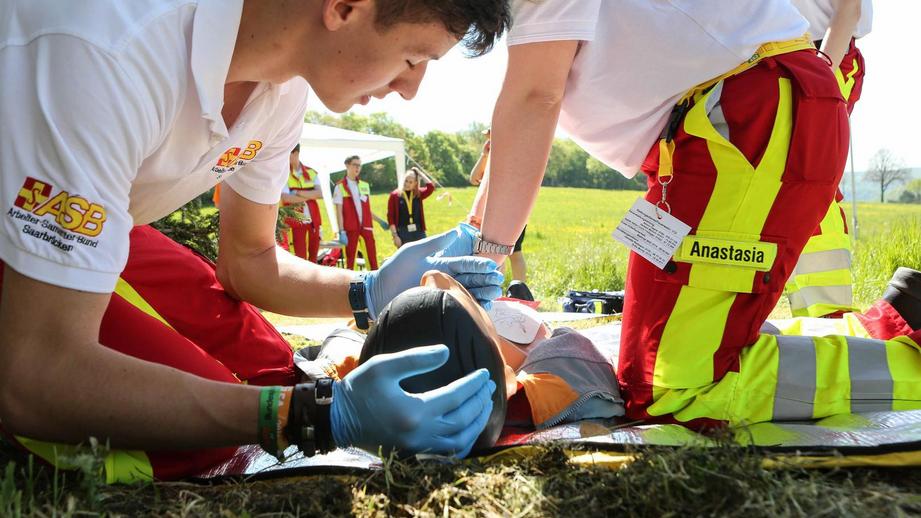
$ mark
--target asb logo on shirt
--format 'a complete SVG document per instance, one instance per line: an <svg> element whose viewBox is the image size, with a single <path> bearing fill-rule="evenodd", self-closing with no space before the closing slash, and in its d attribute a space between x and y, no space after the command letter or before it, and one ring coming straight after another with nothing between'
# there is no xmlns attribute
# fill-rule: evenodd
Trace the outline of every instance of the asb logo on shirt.
<svg viewBox="0 0 921 518"><path fill-rule="evenodd" d="M53 220L59 228L46 220L41 226L58 234L73 232L90 237L98 236L102 231L106 216L106 210L102 205L91 202L80 196L73 196L65 190L55 193L52 185L33 178L27 177L15 200L14 205L30 214L24 214L19 211L14 214L12 208L9 214L17 219L23 219L35 224L42 218L53 215Z"/></svg>
<svg viewBox="0 0 921 518"><path fill-rule="evenodd" d="M255 158L263 146L263 141L254 140L249 142L245 148L233 147L226 150L218 159L212 171L220 175L233 172Z"/></svg>

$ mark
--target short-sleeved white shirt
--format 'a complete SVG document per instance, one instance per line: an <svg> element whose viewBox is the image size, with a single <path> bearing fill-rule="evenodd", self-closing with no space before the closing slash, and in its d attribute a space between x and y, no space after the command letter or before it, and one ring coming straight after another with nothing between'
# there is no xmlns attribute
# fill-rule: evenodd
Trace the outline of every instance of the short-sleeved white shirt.
<svg viewBox="0 0 921 518"><path fill-rule="evenodd" d="M359 187L359 182L347 178L347 181L351 195L358 217L359 224L363 224L363 214L361 204L363 202ZM341 183L337 183L333 193L333 203L337 205L343 205L344 196Z"/></svg>
<svg viewBox="0 0 921 518"><path fill-rule="evenodd" d="M4 214L0 223L0 258L21 274L58 286L92 292L111 292L126 261L130 227L159 219L222 181L241 195L257 203L276 203L286 182L289 152L298 139L306 106L307 84L300 78L278 85L259 83L233 127L227 129L221 115L224 86L241 17L243 0L83 0L74 3L55 0L8 0L0 3L0 132L0 200Z"/></svg>
<svg viewBox="0 0 921 518"><path fill-rule="evenodd" d="M809 31L815 40L824 38L835 12L836 0L791 0L809 23ZM855 28L853 37L860 38L870 33L872 28L872 0L861 0L861 16Z"/></svg>
<svg viewBox="0 0 921 518"><path fill-rule="evenodd" d="M665 125L673 105L687 90L732 69L747 59L765 42L786 40L801 36L807 31L807 23L787 0L513 0L513 24L508 37L508 45L553 41L578 40L582 42L571 69L562 106L560 125L576 142L592 155L628 177L634 176Z"/></svg>

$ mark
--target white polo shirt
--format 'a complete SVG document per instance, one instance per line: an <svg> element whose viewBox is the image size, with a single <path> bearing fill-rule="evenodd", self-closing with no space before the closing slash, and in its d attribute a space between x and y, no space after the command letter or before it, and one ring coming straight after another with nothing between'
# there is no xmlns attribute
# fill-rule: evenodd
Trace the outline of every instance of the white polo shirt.
<svg viewBox="0 0 921 518"><path fill-rule="evenodd" d="M791 0L809 23L809 31L815 40L824 39L829 28L831 20L835 13L836 0ZM861 0L861 16L855 28L853 36L858 39L870 33L872 28L872 0Z"/></svg>
<svg viewBox="0 0 921 518"><path fill-rule="evenodd" d="M62 287L93 292L111 292L126 261L130 227L160 219L221 181L244 197L261 204L276 203L287 181L289 151L298 139L306 109L307 83L300 78L280 85L259 84L232 128L227 128L222 118L223 92L242 12L242 0L83 0L76 2L53 0L7 0L0 3L0 201L3 212L0 228L0 259L24 275Z"/></svg>
<svg viewBox="0 0 921 518"><path fill-rule="evenodd" d="M730 70L749 58L760 45L766 42L787 40L804 35L807 23L787 0L513 0L513 25L507 39L509 46L536 42L578 40L582 42L568 78L559 124L583 149L629 178L634 176L665 125L674 103L689 89Z"/></svg>

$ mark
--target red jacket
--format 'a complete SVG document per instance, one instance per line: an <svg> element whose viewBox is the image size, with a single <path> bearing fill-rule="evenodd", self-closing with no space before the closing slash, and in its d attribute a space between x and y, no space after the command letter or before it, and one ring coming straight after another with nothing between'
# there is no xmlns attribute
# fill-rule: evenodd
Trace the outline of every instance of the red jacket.
<svg viewBox="0 0 921 518"><path fill-rule="evenodd" d="M405 227L410 224L406 202L406 198L402 189L398 189L391 192L388 202L388 223L397 227ZM424 187L420 188L420 196L417 198L413 197L413 220L417 226L417 230L425 231L424 207L422 201L428 197L434 192L435 188L434 183L427 183Z"/></svg>
<svg viewBox="0 0 921 518"><path fill-rule="evenodd" d="M370 187L368 183L360 180L358 180L360 194L361 198L362 216L361 223L359 223L358 215L352 198L352 194L348 186L347 177L344 177L339 183L343 198L343 230L350 232L360 232L362 228L369 229L373 229L374 222L371 214L370 203Z"/></svg>

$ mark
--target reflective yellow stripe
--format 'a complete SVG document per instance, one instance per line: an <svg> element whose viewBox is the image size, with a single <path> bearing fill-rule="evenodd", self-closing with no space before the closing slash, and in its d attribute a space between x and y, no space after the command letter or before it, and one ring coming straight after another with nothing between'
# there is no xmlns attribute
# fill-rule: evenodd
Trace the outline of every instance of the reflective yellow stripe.
<svg viewBox="0 0 921 518"><path fill-rule="evenodd" d="M714 129L704 109L710 92L697 102L687 115L684 126L689 134L706 139L717 173L713 191L696 233L700 236L726 237L730 235L742 235L757 241L781 185L792 131L792 89L789 79L779 78L779 100L773 129L765 154L756 170L741 152ZM666 388L684 388L704 386L713 382L713 356L720 347L729 311L737 292L750 292L755 273L753 269L706 264L691 264L688 286L683 287L664 329L657 353L653 377L654 385Z"/></svg>
<svg viewBox="0 0 921 518"><path fill-rule="evenodd" d="M854 311L852 290L853 275L850 269L851 261L851 241L846 229L839 204L834 201L820 224L821 234L810 237L787 284L786 288L793 315L819 317L839 312Z"/></svg>
<svg viewBox="0 0 921 518"><path fill-rule="evenodd" d="M849 373L849 357L846 338L842 336L815 337L816 365L814 412L814 417L822 417L842 413L850 413L850 397L851 387Z"/></svg>
<svg viewBox="0 0 921 518"><path fill-rule="evenodd" d="M119 278L116 285L115 293L120 296L132 305L146 314L158 320L171 329L173 329L168 322L145 300L141 296L137 291L121 278Z"/></svg>
<svg viewBox="0 0 921 518"><path fill-rule="evenodd" d="M845 100L849 100L852 90L856 83L855 76L858 71L858 62L855 58L852 63L852 69L848 74L846 78L840 68L835 69L834 72L836 78L841 92Z"/></svg>
<svg viewBox="0 0 921 518"><path fill-rule="evenodd" d="M294 237L293 230L289 227L286 231L286 239L288 246L288 251L293 255L295 254Z"/></svg>
<svg viewBox="0 0 921 518"><path fill-rule="evenodd" d="M885 345L890 372L893 380L893 410L913 410L921 408L921 347L913 341L907 337L899 337L892 340L887 341Z"/></svg>
<svg viewBox="0 0 921 518"><path fill-rule="evenodd" d="M653 380L654 385L667 388L686 388L703 386L713 382L713 355L720 345L728 315L735 298L735 293L684 286L681 289L673 310L664 328L656 359Z"/></svg>

